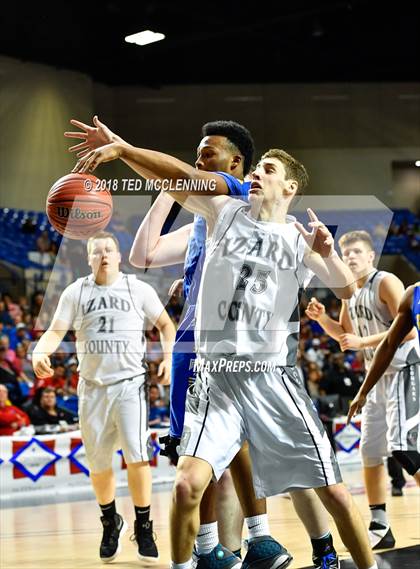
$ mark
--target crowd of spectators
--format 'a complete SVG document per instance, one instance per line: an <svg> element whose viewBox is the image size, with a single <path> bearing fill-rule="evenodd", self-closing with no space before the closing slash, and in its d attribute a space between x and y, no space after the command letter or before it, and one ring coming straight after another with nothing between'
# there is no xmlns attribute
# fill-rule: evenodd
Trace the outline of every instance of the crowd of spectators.
<svg viewBox="0 0 420 569"><path fill-rule="evenodd" d="M49 432L53 426L56 431L77 427L77 394L78 376L76 355L61 347L50 357L54 372L51 377L40 380L34 376L30 358L30 344L38 339L46 325L42 307L44 296L41 291L36 291L30 299L24 296L14 299L6 292L1 295L0 306L0 383L2 387L0 395L0 434L11 434L32 423L37 432ZM355 396L364 376L363 356L360 352L341 352L338 344L323 332L319 324L309 319L304 312L310 292L301 298L301 333L299 347L299 364L308 391L325 422L329 421L337 414L346 414L350 400ZM169 419L169 389L159 384L158 369L162 356L157 328L146 331L150 403L150 425L168 424ZM177 296L173 296L167 306L168 313L177 327L182 310L182 303ZM331 317L339 319L340 303L334 296L327 296L323 301ZM63 347L74 345L75 338L73 332L69 332L64 339Z"/></svg>
<svg viewBox="0 0 420 569"><path fill-rule="evenodd" d="M48 325L48 311L42 309L45 294L41 291L36 291L30 299L24 296L14 299L8 292L0 293L0 435L10 435L21 430L25 433L25 428L32 424L36 432L60 432L76 428L78 405L77 394L78 376L76 354L67 348L74 345L75 339L74 333L70 331L64 338L62 347L50 356L53 373L50 377L43 379L36 378L33 371L30 356L33 345ZM158 370L162 355L157 328L146 330L148 371L150 391L150 425L166 425L169 420L169 388L159 384ZM177 298L173 297L166 308L177 327L182 310L182 304ZM48 304L54 307L58 299L54 298Z"/></svg>

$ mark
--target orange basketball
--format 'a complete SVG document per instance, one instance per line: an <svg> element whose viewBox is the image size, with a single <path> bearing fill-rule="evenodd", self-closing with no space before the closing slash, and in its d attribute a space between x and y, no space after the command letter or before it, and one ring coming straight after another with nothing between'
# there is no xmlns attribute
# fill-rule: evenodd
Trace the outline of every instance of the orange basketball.
<svg viewBox="0 0 420 569"><path fill-rule="evenodd" d="M75 173L71 173L57 180L51 188L48 194L46 204L46 213L51 224L60 234L72 239L87 239L107 226L111 218L113 208L112 197L103 180L99 179L92 175Z"/></svg>

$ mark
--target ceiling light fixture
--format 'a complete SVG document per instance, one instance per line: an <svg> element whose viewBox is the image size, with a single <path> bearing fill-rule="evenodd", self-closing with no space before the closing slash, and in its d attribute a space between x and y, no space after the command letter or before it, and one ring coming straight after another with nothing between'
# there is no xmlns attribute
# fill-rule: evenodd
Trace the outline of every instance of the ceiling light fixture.
<svg viewBox="0 0 420 569"><path fill-rule="evenodd" d="M124 37L127 43L134 43L142 46L159 41L165 39L165 35L161 33L154 32L149 30L146 30L141 32Z"/></svg>

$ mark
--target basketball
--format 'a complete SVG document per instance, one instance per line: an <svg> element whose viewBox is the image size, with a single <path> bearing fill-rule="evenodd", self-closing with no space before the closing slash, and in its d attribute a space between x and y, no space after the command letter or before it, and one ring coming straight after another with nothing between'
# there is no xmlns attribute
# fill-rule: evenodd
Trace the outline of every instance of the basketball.
<svg viewBox="0 0 420 569"><path fill-rule="evenodd" d="M60 178L53 184L48 194L46 204L46 213L51 224L60 234L71 239L87 239L106 227L111 219L113 207L112 196L102 181L92 175L72 173Z"/></svg>

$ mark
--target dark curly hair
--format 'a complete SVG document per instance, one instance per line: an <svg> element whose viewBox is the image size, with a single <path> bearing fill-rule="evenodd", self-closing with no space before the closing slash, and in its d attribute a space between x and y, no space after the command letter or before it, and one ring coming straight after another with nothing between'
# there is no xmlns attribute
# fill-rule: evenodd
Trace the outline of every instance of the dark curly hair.
<svg viewBox="0 0 420 569"><path fill-rule="evenodd" d="M243 171L245 176L249 173L253 158L255 148L253 139L248 129L242 125L233 121L224 121L221 120L205 123L202 128L202 137L211 136L223 136L227 138L232 147L232 151L240 153L243 157Z"/></svg>

